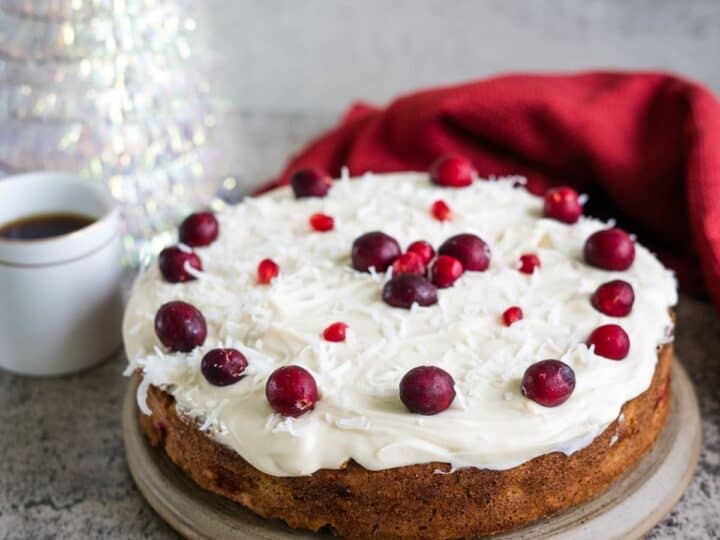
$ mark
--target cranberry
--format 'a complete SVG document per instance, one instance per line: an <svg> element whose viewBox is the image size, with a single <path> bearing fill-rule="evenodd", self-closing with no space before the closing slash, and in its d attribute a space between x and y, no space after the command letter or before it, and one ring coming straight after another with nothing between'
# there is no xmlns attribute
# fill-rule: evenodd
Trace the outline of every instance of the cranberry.
<svg viewBox="0 0 720 540"><path fill-rule="evenodd" d="M244 372L248 364L246 357L240 351L230 348L225 349L219 348L212 350L205 354L201 362L201 372L210 384L216 386L227 386L236 383L244 377Z"/></svg>
<svg viewBox="0 0 720 540"><path fill-rule="evenodd" d="M412 252L408 252L399 256L392 264L393 271L393 275L399 275L405 273L424 275L426 271L426 266L419 255Z"/></svg>
<svg viewBox="0 0 720 540"><path fill-rule="evenodd" d="M257 269L258 279L258 283L265 285L271 283L273 279L279 275L279 266L273 260L269 259L263 259L259 264Z"/></svg>
<svg viewBox="0 0 720 540"><path fill-rule="evenodd" d="M629 337L621 326L614 324L607 324L596 328L591 334L587 342L587 346L594 346L594 350L595 354L612 360L623 360L627 355L630 348L630 342Z"/></svg>
<svg viewBox="0 0 720 540"><path fill-rule="evenodd" d="M430 174L432 182L441 186L458 188L471 185L476 172L470 161L462 157L454 156L443 156L438 159L431 165Z"/></svg>
<svg viewBox="0 0 720 540"><path fill-rule="evenodd" d="M268 379L266 386L266 397L273 410L285 416L298 417L313 409L319 398L315 379L306 369L296 365L288 365L275 370Z"/></svg>
<svg viewBox="0 0 720 540"><path fill-rule="evenodd" d="M604 314L615 317L622 317L626 316L631 312L634 301L634 292L633 288L628 282L621 280L614 280L600 285L591 298L591 302L594 308Z"/></svg>
<svg viewBox="0 0 720 540"><path fill-rule="evenodd" d="M578 193L570 187L563 186L550 189L546 193L544 199L544 216L550 218L566 223L571 224L576 223L582 214L582 206L579 201Z"/></svg>
<svg viewBox="0 0 720 540"><path fill-rule="evenodd" d="M575 387L575 374L571 367L559 360L549 359L532 364L524 373L521 386L521 390L524 396L546 407L554 407L562 404L570 397Z"/></svg>
<svg viewBox="0 0 720 540"><path fill-rule="evenodd" d="M162 250L159 255L158 262L161 273L166 281L174 283L189 281L197 279L194 274L188 271L188 267L194 268L198 271L202 271L202 267L201 260L197 254L191 251L184 251L177 247L173 246Z"/></svg>
<svg viewBox="0 0 720 540"><path fill-rule="evenodd" d="M438 252L443 255L449 255L459 260L466 271L485 271L489 266L491 255L490 249L484 240L473 234L466 233L453 236L444 242L440 247Z"/></svg>
<svg viewBox="0 0 720 540"><path fill-rule="evenodd" d="M412 369L404 375L399 385L399 392L401 401L411 412L426 415L434 415L447 409L453 401L456 395L454 381L451 375L442 369L434 366L420 366Z"/></svg>
<svg viewBox="0 0 720 540"><path fill-rule="evenodd" d="M427 266L431 262L435 255L435 251L431 244L425 241L420 240L412 243L408 246L407 251L415 253L420 256L423 262Z"/></svg>
<svg viewBox="0 0 720 540"><path fill-rule="evenodd" d="M521 273L530 274L534 273L535 269L540 267L541 263L539 257L535 254L530 253L521 255L519 262L518 269Z"/></svg>
<svg viewBox="0 0 720 540"><path fill-rule="evenodd" d="M431 213L436 220L441 221L449 221L452 217L452 211L448 205L442 200L436 200L431 206Z"/></svg>
<svg viewBox="0 0 720 540"><path fill-rule="evenodd" d="M513 306L508 308L503 312L502 317L505 326L509 327L516 322L523 319L523 313L521 308L517 306Z"/></svg>
<svg viewBox="0 0 720 540"><path fill-rule="evenodd" d="M632 265L635 255L635 247L634 242L627 233L617 227L596 232L589 236L586 241L584 247L584 253L585 261L589 264L596 267L608 270L620 271L628 269Z"/></svg>
<svg viewBox="0 0 720 540"><path fill-rule="evenodd" d="M439 288L447 288L453 285L458 278L464 273L463 265L456 258L446 255L440 255L435 260L432 266L431 271L432 283Z"/></svg>
<svg viewBox="0 0 720 540"><path fill-rule="evenodd" d="M202 313L195 307L185 302L179 301L172 301L161 306L157 312L154 323L156 334L163 345L173 352L188 352L204 343L207 333L206 322Z"/></svg>
<svg viewBox="0 0 720 540"><path fill-rule="evenodd" d="M326 341L333 342L344 342L346 338L346 332L348 325L342 322L335 322L327 327L323 332L323 336Z"/></svg>
<svg viewBox="0 0 720 540"><path fill-rule="evenodd" d="M428 306L437 303L437 292L435 287L424 277L414 274L402 274L392 278L385 284L382 295L384 302L392 306L409 309L414 302L421 306Z"/></svg>
<svg viewBox="0 0 720 540"><path fill-rule="evenodd" d="M310 218L309 223L313 230L320 232L324 232L332 230L334 227L334 218L328 215L320 213L314 213Z"/></svg>
<svg viewBox="0 0 720 540"><path fill-rule="evenodd" d="M219 224L214 214L210 212L201 212L191 214L180 224L179 235L180 242L193 247L207 246L217 239L219 232Z"/></svg>
<svg viewBox="0 0 720 540"><path fill-rule="evenodd" d="M390 236L382 232L374 231L362 235L356 239L353 243L351 255L353 267L357 270L367 272L373 266L377 272L383 272L401 255L401 249L397 241Z"/></svg>
<svg viewBox="0 0 720 540"><path fill-rule="evenodd" d="M317 197L325 197L331 186L331 181L328 175L318 169L309 168L296 171L292 176L290 181L293 192L296 198Z"/></svg>

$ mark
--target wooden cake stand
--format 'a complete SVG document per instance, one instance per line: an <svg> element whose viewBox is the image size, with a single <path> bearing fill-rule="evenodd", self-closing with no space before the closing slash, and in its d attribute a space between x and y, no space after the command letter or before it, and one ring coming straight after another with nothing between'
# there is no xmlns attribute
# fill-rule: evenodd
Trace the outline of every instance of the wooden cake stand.
<svg viewBox="0 0 720 540"><path fill-rule="evenodd" d="M652 451L631 470L614 483L602 496L588 503L534 523L519 530L493 536L493 540L543 539L548 538L572 540L619 539L639 538L663 518L682 495L690 482L699 457L701 442L701 424L695 393L686 372L676 359L672 370L673 400L667 423ZM123 407L123 430L128 466L138 488L157 513L184 537L195 539L255 539L276 540L334 538L328 534L319 534L291 529L279 521L263 520L235 503L201 489L182 473L162 451L151 447L141 432L137 420L136 383L132 382L127 390Z"/></svg>

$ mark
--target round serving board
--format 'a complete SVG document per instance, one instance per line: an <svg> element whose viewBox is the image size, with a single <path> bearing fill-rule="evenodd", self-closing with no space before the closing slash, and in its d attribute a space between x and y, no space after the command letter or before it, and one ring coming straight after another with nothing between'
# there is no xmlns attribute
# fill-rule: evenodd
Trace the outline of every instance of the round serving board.
<svg viewBox="0 0 720 540"><path fill-rule="evenodd" d="M684 492L692 477L699 455L701 443L700 416L693 387L683 367L675 360L673 367L673 400L667 424L652 451L600 497L584 505L536 522L522 529L493 536L493 540L543 539L548 538L582 540L639 538L664 517ZM290 529L281 522L261 519L237 504L199 488L174 465L162 451L151 447L141 432L137 421L136 386L135 381L129 385L123 407L123 430L128 467L139 489L158 514L183 536L193 539L255 539L276 540L332 538L330 534L318 534Z"/></svg>

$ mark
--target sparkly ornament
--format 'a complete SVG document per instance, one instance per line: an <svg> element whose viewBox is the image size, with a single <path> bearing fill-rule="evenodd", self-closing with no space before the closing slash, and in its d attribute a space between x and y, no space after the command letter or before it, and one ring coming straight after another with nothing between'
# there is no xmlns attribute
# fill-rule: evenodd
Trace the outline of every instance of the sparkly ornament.
<svg viewBox="0 0 720 540"><path fill-rule="evenodd" d="M46 3L33 0L0 0L0 137L0 175L33 170L71 171L105 182L122 208L124 243L127 263L146 261L166 245L176 240L174 230L181 217L208 204L218 206L221 202L213 199L221 173L207 168L216 160L207 138L216 121L208 88L200 74L201 62L193 58L196 22L184 12L185 4L168 0L55 0Z"/></svg>

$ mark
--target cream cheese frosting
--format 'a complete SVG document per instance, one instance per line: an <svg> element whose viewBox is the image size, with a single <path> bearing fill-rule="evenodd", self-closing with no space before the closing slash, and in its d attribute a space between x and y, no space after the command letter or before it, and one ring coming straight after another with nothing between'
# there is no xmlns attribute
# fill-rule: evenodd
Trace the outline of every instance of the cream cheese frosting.
<svg viewBox="0 0 720 540"><path fill-rule="evenodd" d="M324 468L339 468L351 458L370 471L427 462L446 462L455 467L506 469L555 450L570 454L590 444L620 413L623 404L649 388L657 360L657 346L673 338L669 308L677 302L675 279L648 250L638 244L634 264L625 272L611 272L587 266L581 257L584 240L607 224L583 216L575 226L542 217L542 199L517 188L518 178L474 182L469 188L451 189L434 186L425 173L398 173L337 180L326 198L295 199L289 187L248 199L218 215L221 236L210 247L196 249L205 267L196 281L179 284L164 283L155 264L144 271L134 285L124 320L124 339L129 362L127 373L142 370L137 403L148 414L145 396L149 384L156 385L174 396L179 412L199 421L200 428L263 472L277 476L302 476ZM349 266L352 240L371 230L381 230L395 237L403 248L417 239L427 240L437 248L446 238L461 232L475 233L489 243L493 256L487 272L466 272L452 288L439 290L437 305L406 310L390 307L381 298L382 285L390 275L359 273ZM436 365L452 374L458 396L449 409L432 417L408 413L398 398L398 382L409 369L419 365ZM272 371L285 364L300 364L315 376L321 397L314 410L298 418L285 418L273 412L264 395L266 380ZM208 339L191 353L168 353L154 335L153 320L159 305L180 299L199 307L208 321ZM560 359L576 371L576 389L568 401L555 408L544 408L521 395L520 381L527 366L546 358ZM219 346L238 348L248 359L247 377L229 387L212 387L199 372L202 355ZM632 284L636 298L631 315L621 318L604 316L590 305L590 295L604 282L620 278ZM629 356L617 362L595 355L584 343L594 328L605 323L621 324L631 339ZM256 283L257 264L268 257L280 265L280 275L267 287ZM348 340L342 344L323 341L322 330L337 320L348 324ZM312 231L307 220L316 211L334 216L335 230L323 233ZM530 276L517 271L518 257L526 252L538 253L543 266ZM453 211L452 221L433 220L428 209L436 199L443 199ZM499 319L506 307L521 306L525 318L507 328Z"/></svg>

